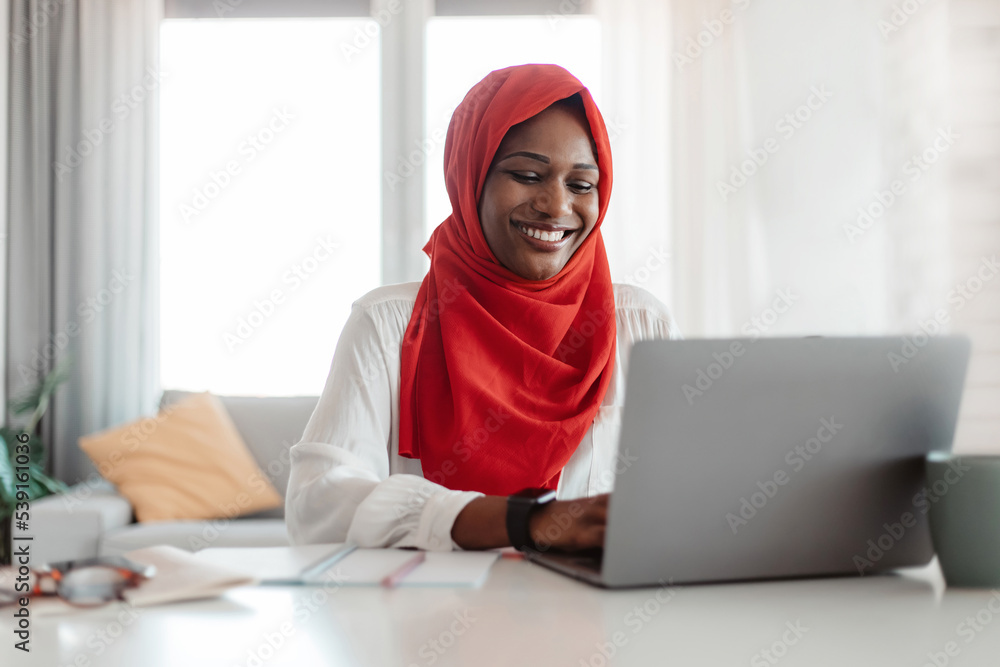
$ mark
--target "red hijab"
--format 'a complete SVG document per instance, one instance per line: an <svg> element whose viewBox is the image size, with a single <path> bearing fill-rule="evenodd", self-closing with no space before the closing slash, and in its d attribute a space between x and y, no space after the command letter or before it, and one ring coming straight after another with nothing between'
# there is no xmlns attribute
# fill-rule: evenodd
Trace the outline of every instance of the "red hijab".
<svg viewBox="0 0 1000 667"><path fill-rule="evenodd" d="M616 335L612 281L600 229L613 184L610 145L604 121L588 90L570 73L558 66L532 64L494 71L470 90L451 118L445 146L445 177L453 213L436 228L424 249L432 264L422 283L404 338L401 355L399 450L401 456L420 459L425 478L453 489L506 496L528 486L556 489L561 471L592 424L612 377ZM549 280L525 280L501 265L488 246L479 221L477 204L493 157L509 128L540 113L555 102L579 93L597 150L599 211L596 226L561 271Z"/></svg>

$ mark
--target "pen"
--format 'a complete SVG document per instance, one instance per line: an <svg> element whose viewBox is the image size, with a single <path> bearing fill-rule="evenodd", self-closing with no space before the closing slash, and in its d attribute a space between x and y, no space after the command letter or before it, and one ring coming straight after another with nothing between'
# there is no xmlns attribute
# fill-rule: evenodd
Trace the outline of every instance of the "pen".
<svg viewBox="0 0 1000 667"><path fill-rule="evenodd" d="M327 570L334 564L355 550L357 545L349 542L344 544L331 554L322 558L318 561L304 569L300 575L300 579L304 582L308 582L321 574Z"/></svg>
<svg viewBox="0 0 1000 667"><path fill-rule="evenodd" d="M402 580L422 563L425 561L425 552L421 551L409 559L393 572L385 577L381 582L382 586L390 588L396 587Z"/></svg>

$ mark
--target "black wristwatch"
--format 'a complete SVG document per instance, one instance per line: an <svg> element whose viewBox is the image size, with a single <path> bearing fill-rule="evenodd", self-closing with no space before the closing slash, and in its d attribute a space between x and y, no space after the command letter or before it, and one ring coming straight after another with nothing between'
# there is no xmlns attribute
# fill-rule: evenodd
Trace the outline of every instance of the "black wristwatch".
<svg viewBox="0 0 1000 667"><path fill-rule="evenodd" d="M556 499L556 490L528 488L507 497L506 525L507 533L513 547L521 551L527 548L536 549L537 547L531 537L529 527L529 521L531 514L538 508Z"/></svg>

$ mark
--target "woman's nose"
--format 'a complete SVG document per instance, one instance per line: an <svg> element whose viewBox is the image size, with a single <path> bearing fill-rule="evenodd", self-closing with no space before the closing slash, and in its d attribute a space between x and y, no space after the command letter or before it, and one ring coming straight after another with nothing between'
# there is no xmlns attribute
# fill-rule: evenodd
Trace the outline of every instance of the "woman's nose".
<svg viewBox="0 0 1000 667"><path fill-rule="evenodd" d="M549 186L538 192L533 203L533 208L539 212L556 219L568 216L572 213L572 200L570 194L562 184L557 182Z"/></svg>

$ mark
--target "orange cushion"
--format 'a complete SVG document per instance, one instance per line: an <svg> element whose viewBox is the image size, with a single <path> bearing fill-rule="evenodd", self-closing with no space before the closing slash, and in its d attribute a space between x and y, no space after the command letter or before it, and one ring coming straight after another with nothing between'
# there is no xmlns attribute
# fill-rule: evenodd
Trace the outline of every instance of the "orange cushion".
<svg viewBox="0 0 1000 667"><path fill-rule="evenodd" d="M80 439L80 447L87 453L103 476L117 486L120 493L132 504L138 521L190 520L233 517L279 507L284 501L258 466L218 398L208 393L192 395L164 408L156 417L142 419Z"/></svg>

